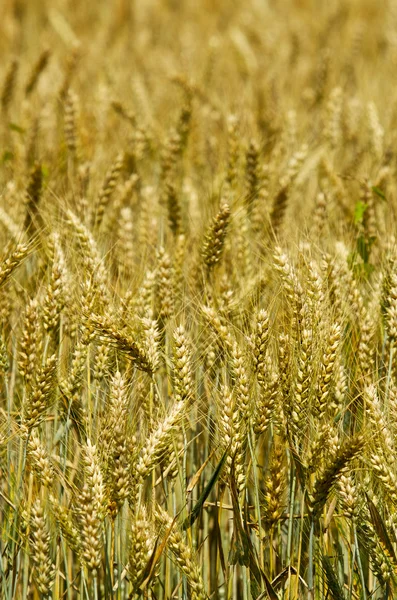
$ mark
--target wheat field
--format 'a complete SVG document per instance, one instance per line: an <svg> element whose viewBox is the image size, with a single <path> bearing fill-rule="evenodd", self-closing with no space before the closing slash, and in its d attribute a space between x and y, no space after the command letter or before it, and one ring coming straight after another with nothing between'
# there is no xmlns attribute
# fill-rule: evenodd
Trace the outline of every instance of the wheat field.
<svg viewBox="0 0 397 600"><path fill-rule="evenodd" d="M397 4L391 0L87 0L1 0L0 39L0 598L6 600L232 600L390 600L397 597L397 243L395 234L397 203Z"/></svg>

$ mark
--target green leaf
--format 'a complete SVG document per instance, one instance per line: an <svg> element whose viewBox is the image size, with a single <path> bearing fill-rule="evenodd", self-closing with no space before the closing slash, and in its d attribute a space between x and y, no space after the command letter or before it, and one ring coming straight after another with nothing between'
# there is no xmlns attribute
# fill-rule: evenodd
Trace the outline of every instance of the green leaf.
<svg viewBox="0 0 397 600"><path fill-rule="evenodd" d="M13 123L9 123L9 128L14 131L19 132L17 133L23 134L25 133L25 129L18 125L19 124Z"/></svg>
<svg viewBox="0 0 397 600"><path fill-rule="evenodd" d="M5 150L2 156L2 157L1 161L4 163L8 161L13 160L14 156L14 155L11 151L7 150Z"/></svg>
<svg viewBox="0 0 397 600"><path fill-rule="evenodd" d="M382 200L387 201L387 199L384 193L381 189L376 186L373 186L372 189L373 192L382 199Z"/></svg>
<svg viewBox="0 0 397 600"><path fill-rule="evenodd" d="M381 516L376 506L365 492L367 503L371 517L371 520L380 543L381 543L382 547L393 560L394 564L397 562L397 558L391 541L388 534L386 525Z"/></svg>
<svg viewBox="0 0 397 600"><path fill-rule="evenodd" d="M364 236L360 236L357 240L357 251L358 253L361 257L365 265L366 264L367 264L369 260L370 248Z"/></svg>
<svg viewBox="0 0 397 600"><path fill-rule="evenodd" d="M191 527L195 521L198 517L202 509L204 503L208 497L218 478L228 455L228 448L224 453L215 470L208 483L199 498L196 504L193 509L183 523L182 528L185 530Z"/></svg>
<svg viewBox="0 0 397 600"><path fill-rule="evenodd" d="M360 200L356 203L354 211L354 223L357 224L361 223L363 219L364 214L367 208L367 204L366 204Z"/></svg>

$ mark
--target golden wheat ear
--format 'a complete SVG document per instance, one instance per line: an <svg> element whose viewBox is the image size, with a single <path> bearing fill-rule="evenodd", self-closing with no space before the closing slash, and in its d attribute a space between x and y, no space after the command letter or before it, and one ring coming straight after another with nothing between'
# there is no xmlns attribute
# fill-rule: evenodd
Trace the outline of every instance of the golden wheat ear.
<svg viewBox="0 0 397 600"><path fill-rule="evenodd" d="M156 520L161 526L166 528L167 542L167 546L175 559L179 569L185 574L189 585L192 600L206 600L207 596L202 579L199 566L196 561L192 549L185 543L181 534L178 530L169 514L164 511L161 507L157 507L155 515Z"/></svg>
<svg viewBox="0 0 397 600"><path fill-rule="evenodd" d="M33 575L37 588L44 598L51 596L51 591L55 577L55 565L52 560L50 548L50 535L43 507L39 499L36 499L31 509L30 527L31 527L29 542L33 566Z"/></svg>
<svg viewBox="0 0 397 600"><path fill-rule="evenodd" d="M224 203L221 207L212 224L209 228L205 237L202 249L202 255L204 263L209 272L220 260L224 247L227 230L230 218L230 209L228 204Z"/></svg>
<svg viewBox="0 0 397 600"><path fill-rule="evenodd" d="M19 69L19 62L15 57L9 65L3 83L1 90L0 101L1 108L3 113L7 113L13 98L17 81L17 77Z"/></svg>

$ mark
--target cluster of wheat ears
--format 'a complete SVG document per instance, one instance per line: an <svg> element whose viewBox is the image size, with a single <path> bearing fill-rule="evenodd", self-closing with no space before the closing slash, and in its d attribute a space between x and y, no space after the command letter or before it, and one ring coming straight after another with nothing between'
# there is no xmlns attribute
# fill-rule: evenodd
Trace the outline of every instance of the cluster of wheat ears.
<svg viewBox="0 0 397 600"><path fill-rule="evenodd" d="M397 89L397 7L393 0L283 0L95 0L2 0L0 27L0 509L0 597L4 599L127 600L391 599L397 597L397 243L394 234L397 204Z"/></svg>

